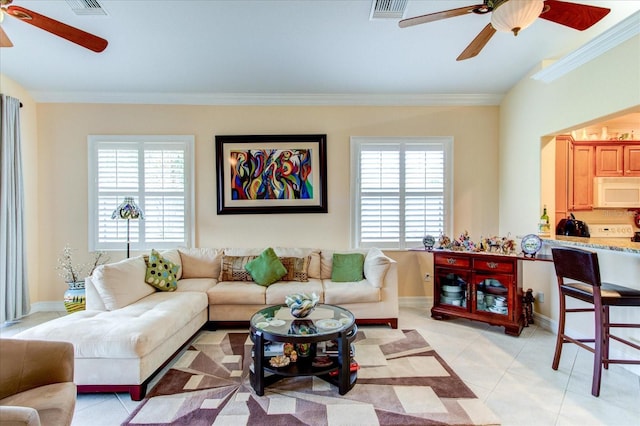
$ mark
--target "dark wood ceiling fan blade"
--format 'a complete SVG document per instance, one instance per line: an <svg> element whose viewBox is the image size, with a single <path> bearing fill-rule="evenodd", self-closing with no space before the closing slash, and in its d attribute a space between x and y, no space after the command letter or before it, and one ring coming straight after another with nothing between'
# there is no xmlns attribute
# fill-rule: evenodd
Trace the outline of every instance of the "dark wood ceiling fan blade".
<svg viewBox="0 0 640 426"><path fill-rule="evenodd" d="M477 56L480 52L485 46L496 32L492 25L489 22L484 28L459 56L456 60L459 61L468 59Z"/></svg>
<svg viewBox="0 0 640 426"><path fill-rule="evenodd" d="M86 48L95 52L102 52L108 45L108 41L92 34L24 8L17 6L9 6L6 10L8 14L25 22Z"/></svg>
<svg viewBox="0 0 640 426"><path fill-rule="evenodd" d="M485 7L482 3L481 5L475 5L428 14L415 17L409 18L399 21L399 27L403 28L444 19L450 18L467 14L472 13L475 9Z"/></svg>
<svg viewBox="0 0 640 426"><path fill-rule="evenodd" d="M610 9L555 0L545 0L545 9L548 9L539 16L544 19L581 31L587 29L597 23L609 13Z"/></svg>
<svg viewBox="0 0 640 426"><path fill-rule="evenodd" d="M0 47L13 47L13 45L11 41L7 35L1 27L0 28Z"/></svg>

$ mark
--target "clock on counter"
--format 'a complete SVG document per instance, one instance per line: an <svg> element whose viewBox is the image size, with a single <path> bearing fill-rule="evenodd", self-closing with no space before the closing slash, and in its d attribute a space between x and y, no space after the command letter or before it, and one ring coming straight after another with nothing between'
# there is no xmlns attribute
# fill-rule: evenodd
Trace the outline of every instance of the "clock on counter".
<svg viewBox="0 0 640 426"><path fill-rule="evenodd" d="M542 247L542 241L538 235L533 234L529 234L524 236L521 242L521 248L523 253L525 257L531 257L531 258L535 257L538 252Z"/></svg>

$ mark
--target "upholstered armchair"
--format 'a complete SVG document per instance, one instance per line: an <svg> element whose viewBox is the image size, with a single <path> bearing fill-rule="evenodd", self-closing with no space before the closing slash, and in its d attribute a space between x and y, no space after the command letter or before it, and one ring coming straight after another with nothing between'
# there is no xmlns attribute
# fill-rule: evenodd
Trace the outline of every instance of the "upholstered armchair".
<svg viewBox="0 0 640 426"><path fill-rule="evenodd" d="M43 425L70 425L73 417L76 399L76 386L73 382L74 360L74 349L72 343L64 342L10 339L0 339L0 425L26 425L30 426Z"/></svg>

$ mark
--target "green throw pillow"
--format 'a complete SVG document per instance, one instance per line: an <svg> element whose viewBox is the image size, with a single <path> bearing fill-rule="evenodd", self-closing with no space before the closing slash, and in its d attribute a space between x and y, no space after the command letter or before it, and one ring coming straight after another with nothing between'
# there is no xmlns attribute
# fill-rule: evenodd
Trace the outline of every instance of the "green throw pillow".
<svg viewBox="0 0 640 426"><path fill-rule="evenodd" d="M287 270L282 263L272 248L268 248L255 259L249 262L245 265L245 269L250 273L254 281L259 285L268 286L282 278L287 272Z"/></svg>
<svg viewBox="0 0 640 426"><path fill-rule="evenodd" d="M167 259L163 258L158 251L152 249L151 253L148 258L147 267L145 278L145 282L159 290L164 291L175 291L177 288L177 276L180 266L175 264Z"/></svg>
<svg viewBox="0 0 640 426"><path fill-rule="evenodd" d="M364 280L363 270L364 260L364 255L360 253L356 253L342 254L334 253L332 260L332 271L331 280L335 282L354 282Z"/></svg>

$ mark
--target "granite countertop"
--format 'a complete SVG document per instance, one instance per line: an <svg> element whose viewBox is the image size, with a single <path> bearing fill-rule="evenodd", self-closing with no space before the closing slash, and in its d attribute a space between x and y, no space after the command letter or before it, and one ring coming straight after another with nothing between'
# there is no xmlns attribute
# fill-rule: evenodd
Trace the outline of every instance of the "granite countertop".
<svg viewBox="0 0 640 426"><path fill-rule="evenodd" d="M570 245L598 249L604 249L623 252L640 254L640 242L632 242L630 238L588 238L580 237L558 236L546 237L542 238L545 243L551 246Z"/></svg>

